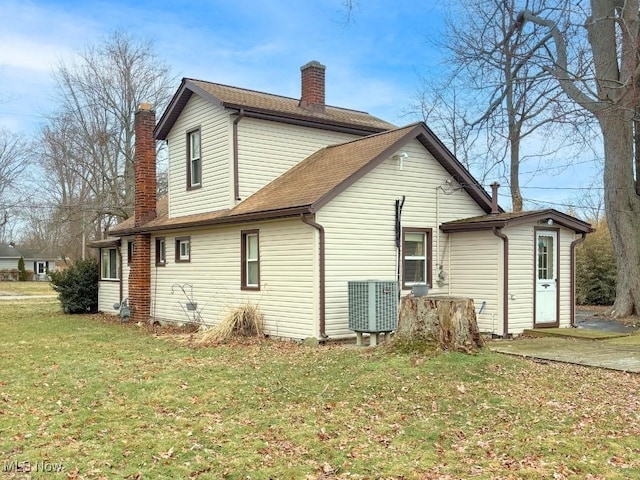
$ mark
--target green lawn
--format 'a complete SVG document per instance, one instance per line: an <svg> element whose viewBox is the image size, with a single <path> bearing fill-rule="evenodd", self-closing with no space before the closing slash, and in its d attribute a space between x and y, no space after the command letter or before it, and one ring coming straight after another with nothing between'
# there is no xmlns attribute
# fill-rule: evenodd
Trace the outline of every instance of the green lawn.
<svg viewBox="0 0 640 480"><path fill-rule="evenodd" d="M54 301L33 299L27 302L0 301L0 459L8 471L18 462L31 461L33 478L104 479L120 478L171 479L332 479L439 479L624 479L640 477L640 376L561 364L542 364L486 352L478 355L445 354L432 358L377 349L343 346L305 347L283 342L267 342L192 350L174 337L155 335L144 327L107 321L99 316L64 316ZM4 472L2 478L23 478L20 473ZM41 471L54 468L62 463L64 472Z"/></svg>

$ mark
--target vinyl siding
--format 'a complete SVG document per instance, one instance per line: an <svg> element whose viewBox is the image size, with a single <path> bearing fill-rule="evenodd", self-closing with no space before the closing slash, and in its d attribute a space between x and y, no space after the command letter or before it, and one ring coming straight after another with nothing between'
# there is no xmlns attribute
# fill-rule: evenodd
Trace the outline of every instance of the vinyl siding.
<svg viewBox="0 0 640 480"><path fill-rule="evenodd" d="M524 329L532 328L534 315L535 263L535 241L534 224L505 228L504 233L508 235L510 247L509 262L509 291L511 298L509 305L509 334L521 334ZM571 303L570 246L575 237L574 232L561 226L558 237L559 241L559 279L558 286L560 293L560 300L559 327L569 327L571 323L570 314Z"/></svg>
<svg viewBox="0 0 640 480"><path fill-rule="evenodd" d="M249 225L165 233L167 266L155 267L155 237L151 240L152 276L151 282L152 304L152 316L160 321L185 322L191 316L182 309L187 299L178 286L188 284L193 286L192 299L197 302L203 321L208 324L217 324L233 308L250 302L258 305L265 318L265 327L268 334L276 337L303 338L317 335L318 316L317 309L317 255L314 248L314 229L297 220L289 220L255 223ZM261 291L241 291L241 230L259 229L260 273ZM175 237L191 236L191 263L175 263Z"/></svg>
<svg viewBox="0 0 640 480"><path fill-rule="evenodd" d="M120 302L120 284L116 281L100 281L98 285L98 310L101 312L114 315L118 313L113 307L116 304Z"/></svg>
<svg viewBox="0 0 640 480"><path fill-rule="evenodd" d="M243 118L238 124L239 190L241 199L245 199L304 159L320 149L333 144L342 143L359 137L354 135L280 123L252 118Z"/></svg>
<svg viewBox="0 0 640 480"><path fill-rule="evenodd" d="M19 256L18 258L8 258L0 259L0 270L8 270L17 269L18 264L19 260ZM26 269L26 265L25 263L25 267Z"/></svg>
<svg viewBox="0 0 640 480"><path fill-rule="evenodd" d="M503 233L509 238L509 302L509 334L520 334L526 328L532 328L534 311L533 299L534 291L534 246L535 242L534 227L531 223L503 229Z"/></svg>
<svg viewBox="0 0 640 480"><path fill-rule="evenodd" d="M232 155L231 144L231 121L229 113L196 95L192 95L167 137L169 153L169 216L173 217L213 211L231 207L230 198L231 179L230 174L230 167ZM200 127L201 136L202 187L192 190L187 190L187 132Z"/></svg>
<svg viewBox="0 0 640 480"><path fill-rule="evenodd" d="M448 245L450 249L448 257L450 262L449 275L447 280L451 296L473 298L477 316L477 321L480 331L501 334L503 322L503 285L502 281L503 249L503 241L490 231L475 231L473 232L457 232L450 234ZM483 309L483 302L486 302Z"/></svg>
<svg viewBox="0 0 640 480"><path fill-rule="evenodd" d="M431 228L434 236L432 265L434 285L431 294L448 294L448 288L435 285L439 264L444 263L446 235L439 232L438 224L450 220L484 214L483 210L462 190L452 191L446 182L451 176L430 155L419 142L413 140L399 150L409 155L400 171L397 161L389 158L323 207L317 215L317 221L325 227L326 247L326 333L333 338L352 336L353 332L348 329L348 299L347 286L349 280L396 280L397 251L395 241L395 201L405 194L406 198L402 214L402 227ZM438 191L438 215L436 215L436 186L447 186L447 194Z"/></svg>
<svg viewBox="0 0 640 480"><path fill-rule="evenodd" d="M560 327L571 327L571 279L570 275L571 271L571 244L577 237L573 231L562 228L560 232L560 268L560 319Z"/></svg>

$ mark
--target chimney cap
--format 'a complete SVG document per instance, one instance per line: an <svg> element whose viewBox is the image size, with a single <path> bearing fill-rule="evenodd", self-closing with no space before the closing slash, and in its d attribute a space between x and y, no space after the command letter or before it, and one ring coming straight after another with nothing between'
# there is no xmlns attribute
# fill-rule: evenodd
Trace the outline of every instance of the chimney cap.
<svg viewBox="0 0 640 480"><path fill-rule="evenodd" d="M303 71L309 68L314 68L312 67L323 69L321 70L326 70L326 66L321 64L320 62L314 60L309 62L301 67L300 66L301 71Z"/></svg>
<svg viewBox="0 0 640 480"><path fill-rule="evenodd" d="M151 106L150 103L144 102L145 103L140 103L139 108L139 110L147 110L145 111L151 110Z"/></svg>

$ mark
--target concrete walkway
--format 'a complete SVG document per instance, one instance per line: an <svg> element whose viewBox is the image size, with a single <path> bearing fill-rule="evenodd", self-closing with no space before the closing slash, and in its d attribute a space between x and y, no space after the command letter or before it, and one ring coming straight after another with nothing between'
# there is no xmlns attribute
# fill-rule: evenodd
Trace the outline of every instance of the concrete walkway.
<svg viewBox="0 0 640 480"><path fill-rule="evenodd" d="M588 339L581 339L569 336L547 336L535 338L526 338L510 340L499 340L491 341L488 345L491 351L536 359L569 363L635 373L640 373L640 342L627 342L622 338L592 340Z"/></svg>

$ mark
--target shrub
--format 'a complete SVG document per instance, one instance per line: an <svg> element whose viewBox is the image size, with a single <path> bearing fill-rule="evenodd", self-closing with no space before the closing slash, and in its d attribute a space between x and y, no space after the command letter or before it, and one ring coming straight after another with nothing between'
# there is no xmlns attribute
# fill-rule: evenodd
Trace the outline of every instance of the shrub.
<svg viewBox="0 0 640 480"><path fill-rule="evenodd" d="M26 273L24 258L21 256L18 261L18 272L19 270L18 279L20 281L26 281L27 279L27 271Z"/></svg>
<svg viewBox="0 0 640 480"><path fill-rule="evenodd" d="M53 288L58 294L58 298L65 313L95 313L98 309L98 288L99 270L97 261L93 259L79 260L67 268L63 270L51 272L51 284Z"/></svg>
<svg viewBox="0 0 640 480"><path fill-rule="evenodd" d="M595 224L596 231L586 236L586 240L577 247L576 254L576 303L586 305L610 305L615 301L616 285L616 260L606 219L602 219Z"/></svg>

